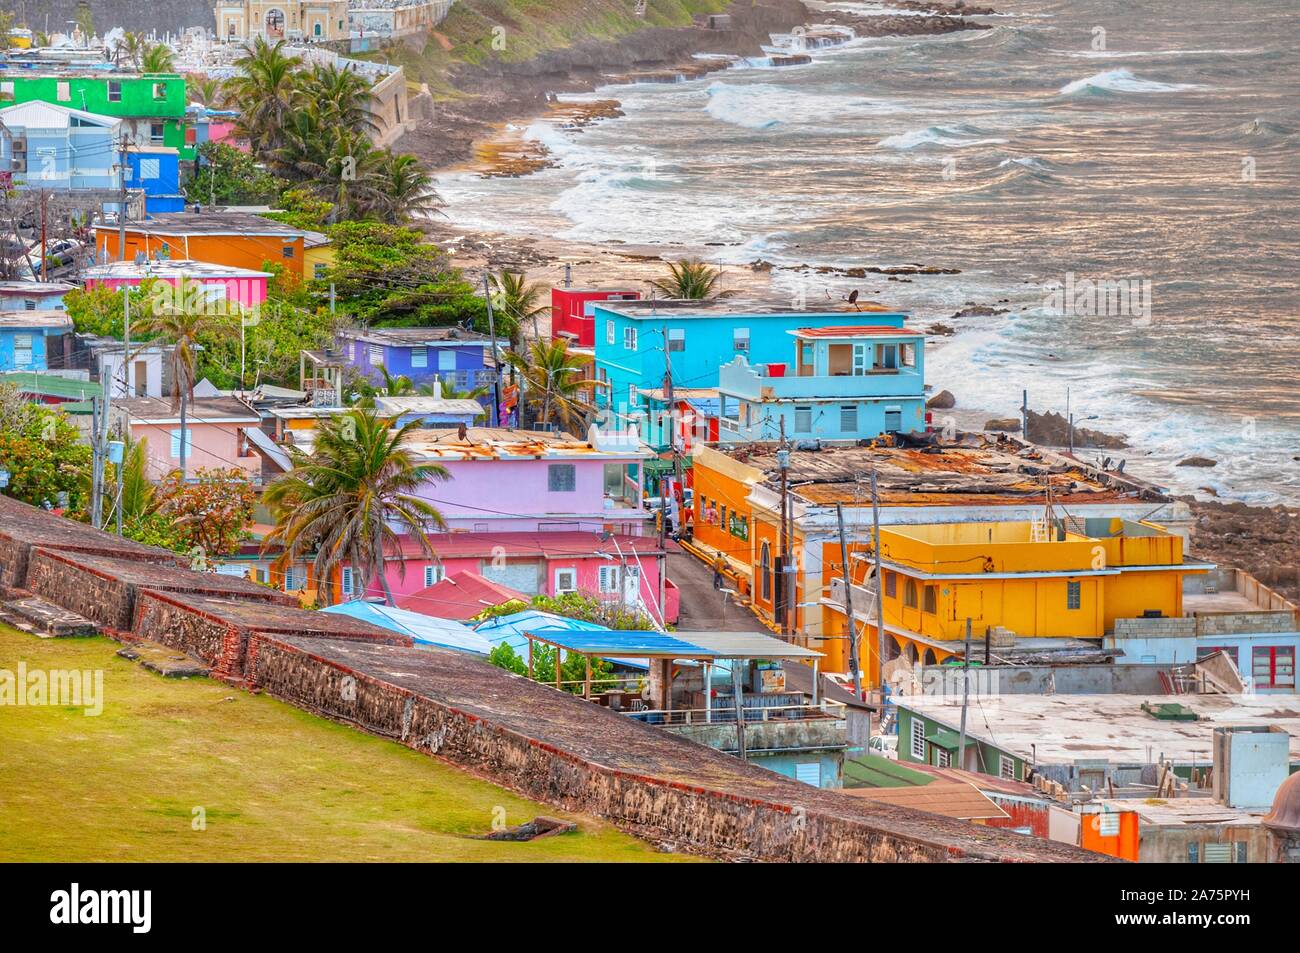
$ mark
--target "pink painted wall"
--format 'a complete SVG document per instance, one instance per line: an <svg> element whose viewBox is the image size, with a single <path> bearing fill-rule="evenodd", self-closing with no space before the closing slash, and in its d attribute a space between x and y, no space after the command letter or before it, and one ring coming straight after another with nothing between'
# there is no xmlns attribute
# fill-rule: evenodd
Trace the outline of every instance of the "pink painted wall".
<svg viewBox="0 0 1300 953"><path fill-rule="evenodd" d="M191 433L191 443L186 462L189 475L199 468L236 468L244 470L253 478L260 477L261 459L256 453L241 457L239 450L243 438L238 434L242 427L232 423L195 424L187 421L186 427ZM132 440L147 440L147 476L153 480L159 480L179 467L179 459L171 456L171 432L179 429L179 424L132 423Z"/></svg>
<svg viewBox="0 0 1300 953"><path fill-rule="evenodd" d="M267 298L267 279L263 277L222 278L186 276L188 282L200 281L205 288L216 287L225 287L227 301L238 303L243 307L250 307L262 304ZM124 285L135 287L141 284L141 279L131 278L115 278L111 279L87 279L86 288L102 286L114 291ZM167 278L159 278L175 286L179 279Z"/></svg>
<svg viewBox="0 0 1300 953"><path fill-rule="evenodd" d="M634 528L627 531L639 534L645 522L645 511L631 508L606 508L604 498L604 464L617 462L608 459L564 461L536 460L450 461L444 464L451 478L445 481L430 481L418 493L439 509L450 528L478 532L536 531L541 523L576 522L571 528L594 532L603 529L604 524L626 521ZM575 490L564 492L549 491L548 464L570 462L575 465Z"/></svg>
<svg viewBox="0 0 1300 953"><path fill-rule="evenodd" d="M566 556L547 560L539 554L535 561L544 563L541 593L550 596L555 595L554 587L556 570L574 568L578 569L578 589L585 594L599 594L599 570L602 565L610 565L610 561L597 556L583 557ZM406 559L404 579L395 560L387 565L388 584L396 600L400 600L424 589L424 567L438 563L422 557ZM659 561L654 557L641 557L641 597L649 607L658 607ZM441 564L447 577L464 570L481 573L486 561L479 558L447 558ZM665 596L666 620L671 623L678 617L680 601L679 589L668 580ZM383 587L376 582L371 585L366 596L383 597ZM510 563L533 561L526 557L507 557ZM629 565L636 566L635 561L629 558Z"/></svg>

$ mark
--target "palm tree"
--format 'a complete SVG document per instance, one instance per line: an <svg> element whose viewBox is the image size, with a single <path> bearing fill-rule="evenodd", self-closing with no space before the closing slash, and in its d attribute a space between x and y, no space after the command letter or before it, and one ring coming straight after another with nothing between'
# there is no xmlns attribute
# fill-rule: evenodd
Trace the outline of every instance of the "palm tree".
<svg viewBox="0 0 1300 953"><path fill-rule="evenodd" d="M346 561L352 568L364 593L377 574L389 605L395 602L383 568L387 553L401 554L400 528L418 543L425 556L435 556L427 529L446 527L436 507L413 494L430 479L448 479L447 470L438 464L421 463L404 444L419 424L415 421L395 429L377 418L372 411L355 410L322 424L311 455L293 449L294 468L274 481L265 491L264 499L276 522L262 549L279 543L284 549L275 564L279 569L314 551L314 569L318 580L329 580L334 570Z"/></svg>
<svg viewBox="0 0 1300 953"><path fill-rule="evenodd" d="M504 272L499 279L494 275L491 280L493 288L492 303L497 313L498 326L509 338L512 348L518 352L522 339L522 329L525 322L531 320L535 338L540 340L541 335L538 329L538 318L549 311L549 306L542 301L547 288L540 283L527 284L524 273Z"/></svg>
<svg viewBox="0 0 1300 953"><path fill-rule="evenodd" d="M138 69L145 52L147 42L141 34L133 32L126 32L118 43L115 52L115 63L120 66L124 60L127 65Z"/></svg>
<svg viewBox="0 0 1300 953"><path fill-rule="evenodd" d="M596 386L596 381L583 377L586 364L583 358L568 352L566 340L535 340L530 344L527 357L514 351L505 354L506 360L520 375L524 382L525 402L535 409L538 423L549 424L556 420L568 431L581 430L587 416L594 408L589 399L591 390Z"/></svg>
<svg viewBox="0 0 1300 953"><path fill-rule="evenodd" d="M282 131L296 104L297 79L296 71L301 64L300 58L286 55L283 50L284 41L278 41L272 46L259 36L234 65L242 72L227 83L232 99L242 105L237 127L239 134L248 140L259 157L272 152L282 144Z"/></svg>
<svg viewBox="0 0 1300 953"><path fill-rule="evenodd" d="M211 109L217 109L224 108L228 99L223 82L219 79L197 74L186 74L185 81L187 95L189 99Z"/></svg>
<svg viewBox="0 0 1300 953"><path fill-rule="evenodd" d="M178 280L175 293L167 297L174 303L157 306L134 326L147 345L167 344L172 348L169 360L172 380L171 407L180 411L180 447L179 466L181 482L185 481L189 436L186 430L187 403L192 401L200 336L211 333L224 334L233 333L233 329L226 315L208 315L201 296L194 296L199 303L196 308L189 305L189 281L183 277Z"/></svg>
<svg viewBox="0 0 1300 953"><path fill-rule="evenodd" d="M669 274L663 279L649 281L651 285L671 298L699 300L710 298L719 298L732 296L735 291L717 291L716 287L722 276L722 270L711 266L697 259L688 259L669 264Z"/></svg>
<svg viewBox="0 0 1300 953"><path fill-rule="evenodd" d="M370 82L352 67L340 68L332 64L327 66L317 65L302 78L298 96L302 101L312 103L328 121L331 127L369 133L377 131L379 127L371 110L374 97Z"/></svg>
<svg viewBox="0 0 1300 953"><path fill-rule="evenodd" d="M366 217L370 210L381 206L385 200L379 175L384 154L374 149L366 134L342 128L331 128L313 105L305 105L294 112L281 131L281 145L270 153L272 166L281 175L302 182L314 194L333 203L328 218L329 222Z"/></svg>
<svg viewBox="0 0 1300 953"><path fill-rule="evenodd" d="M147 48L140 60L140 68L143 73L171 73L175 71L175 60L173 51L164 44L155 44Z"/></svg>
<svg viewBox="0 0 1300 953"><path fill-rule="evenodd" d="M434 179L414 155L406 154L396 154L386 150L376 172L376 185L382 197L382 207L379 211L379 218L391 224L402 224L414 217L425 217L440 213L441 200L434 188Z"/></svg>

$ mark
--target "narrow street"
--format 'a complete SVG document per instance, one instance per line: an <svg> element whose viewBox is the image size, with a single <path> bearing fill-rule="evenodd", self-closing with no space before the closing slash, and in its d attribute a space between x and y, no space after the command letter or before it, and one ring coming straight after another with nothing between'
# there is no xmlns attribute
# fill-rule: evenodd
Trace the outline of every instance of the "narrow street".
<svg viewBox="0 0 1300 953"><path fill-rule="evenodd" d="M681 594L681 608L677 629L684 631L701 631L722 630L767 633L747 608L730 602L727 596L713 588L713 575L711 569L689 553L676 548L667 555L667 576L679 587Z"/></svg>

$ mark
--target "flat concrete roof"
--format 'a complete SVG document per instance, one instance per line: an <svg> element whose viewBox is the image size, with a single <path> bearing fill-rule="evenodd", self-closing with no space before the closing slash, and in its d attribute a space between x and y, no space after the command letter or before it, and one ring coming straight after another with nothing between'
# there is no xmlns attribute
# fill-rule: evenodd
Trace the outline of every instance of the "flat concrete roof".
<svg viewBox="0 0 1300 953"><path fill-rule="evenodd" d="M967 735L1039 764L1072 764L1077 761L1107 761L1113 764L1146 764L1155 762L1162 756L1177 763L1211 763L1213 729L1227 725L1265 725L1278 727L1290 733L1290 758L1300 762L1300 694L1143 696L1134 694L1072 695L977 695L969 707ZM960 698L918 695L897 697L898 707L907 708L959 731L961 710ZM1158 720L1140 709L1144 702L1154 705L1176 702L1206 718L1197 722Z"/></svg>

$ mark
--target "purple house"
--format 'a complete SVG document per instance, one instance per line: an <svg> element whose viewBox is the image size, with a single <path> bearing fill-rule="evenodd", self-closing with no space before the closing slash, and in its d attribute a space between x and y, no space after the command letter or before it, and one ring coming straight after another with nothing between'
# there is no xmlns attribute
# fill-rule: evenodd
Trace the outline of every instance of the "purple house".
<svg viewBox="0 0 1300 953"><path fill-rule="evenodd" d="M494 364L490 339L484 335L452 326L446 327L361 329L339 332L338 343L346 365L375 382L383 381L382 367L392 376L405 375L418 385L440 379L446 386L461 391L492 383Z"/></svg>

